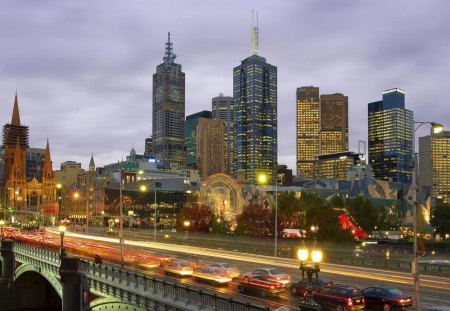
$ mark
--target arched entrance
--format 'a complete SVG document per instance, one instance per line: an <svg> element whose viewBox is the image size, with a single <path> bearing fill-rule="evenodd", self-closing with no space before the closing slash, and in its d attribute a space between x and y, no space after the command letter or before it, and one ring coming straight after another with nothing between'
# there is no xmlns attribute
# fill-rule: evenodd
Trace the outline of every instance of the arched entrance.
<svg viewBox="0 0 450 311"><path fill-rule="evenodd" d="M234 228L236 216L240 214L242 211L244 201L242 195L241 190L237 182L226 174L215 174L207 178L201 185L199 197L199 203L207 205L211 207L216 216L222 217L230 222L232 230Z"/></svg>

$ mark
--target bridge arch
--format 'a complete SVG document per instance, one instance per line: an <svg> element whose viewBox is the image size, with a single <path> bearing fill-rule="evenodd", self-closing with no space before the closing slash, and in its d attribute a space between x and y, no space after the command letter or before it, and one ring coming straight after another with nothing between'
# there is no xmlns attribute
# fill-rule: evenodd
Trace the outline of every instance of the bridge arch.
<svg viewBox="0 0 450 311"><path fill-rule="evenodd" d="M146 309L142 308L139 307L130 303L127 303L118 299L110 297L105 297L107 298L101 298L91 301L89 305L83 308L83 311L100 311L111 310L142 311L146 311Z"/></svg>
<svg viewBox="0 0 450 311"><path fill-rule="evenodd" d="M22 264L16 271L16 275L14 284L15 292L14 304L17 309L35 308L45 308L45 310L61 310L62 306L62 290L61 285L57 279L44 271L40 271L39 267L26 264Z"/></svg>

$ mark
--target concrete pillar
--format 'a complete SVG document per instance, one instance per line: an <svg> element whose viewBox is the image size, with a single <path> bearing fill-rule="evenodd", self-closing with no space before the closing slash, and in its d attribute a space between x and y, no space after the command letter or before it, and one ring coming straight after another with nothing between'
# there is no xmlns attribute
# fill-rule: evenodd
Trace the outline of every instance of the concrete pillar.
<svg viewBox="0 0 450 311"><path fill-rule="evenodd" d="M1 276L4 278L12 280L14 275L14 262L13 245L13 241L11 240L2 240L4 239L0 240L0 253L2 257L2 272Z"/></svg>
<svg viewBox="0 0 450 311"><path fill-rule="evenodd" d="M80 262L79 258L65 255L61 259L60 273L62 286L62 311L77 311L82 309L81 278L79 271Z"/></svg>

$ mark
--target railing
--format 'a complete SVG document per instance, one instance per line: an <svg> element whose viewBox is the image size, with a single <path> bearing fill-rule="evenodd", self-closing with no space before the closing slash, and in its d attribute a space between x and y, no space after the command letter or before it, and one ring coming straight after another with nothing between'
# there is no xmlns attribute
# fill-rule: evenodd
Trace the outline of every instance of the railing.
<svg viewBox="0 0 450 311"><path fill-rule="evenodd" d="M13 245L13 251L14 253L29 257L35 259L37 259L48 264L55 266L60 266L61 262L59 254L45 249L39 248L25 244L16 242Z"/></svg>
<svg viewBox="0 0 450 311"><path fill-rule="evenodd" d="M108 290L108 287L112 285L124 291L131 292L141 297L136 297L132 299L135 301L140 301L143 306L149 298L158 302L181 306L187 309L209 309L221 311L267 311L271 310L270 308L256 305L246 302L238 301L231 298L227 298L211 293L170 282L153 277L149 277L140 273L132 273L128 271L104 265L101 265L86 261L82 261L81 265L81 269L88 279L92 279L96 283L101 282L109 286L102 286L103 290Z"/></svg>

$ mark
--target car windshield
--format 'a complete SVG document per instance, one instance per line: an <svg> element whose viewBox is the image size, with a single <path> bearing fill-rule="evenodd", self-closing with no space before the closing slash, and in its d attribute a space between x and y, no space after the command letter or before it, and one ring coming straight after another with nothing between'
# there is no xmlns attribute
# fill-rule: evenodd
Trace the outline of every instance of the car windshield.
<svg viewBox="0 0 450 311"><path fill-rule="evenodd" d="M388 292L390 297L395 297L402 296L403 294L403 292L397 289L393 288L389 288L388 290L387 288L387 292Z"/></svg>
<svg viewBox="0 0 450 311"><path fill-rule="evenodd" d="M361 292L357 289L351 289L347 291L347 296L351 298L357 297L361 296Z"/></svg>
<svg viewBox="0 0 450 311"><path fill-rule="evenodd" d="M283 273L278 269L274 268L273 268L268 270L271 275L278 275Z"/></svg>

